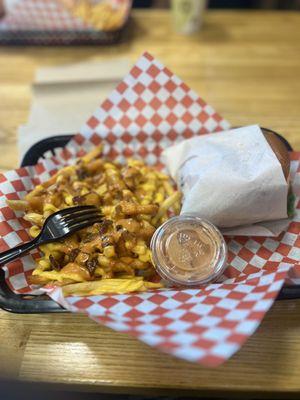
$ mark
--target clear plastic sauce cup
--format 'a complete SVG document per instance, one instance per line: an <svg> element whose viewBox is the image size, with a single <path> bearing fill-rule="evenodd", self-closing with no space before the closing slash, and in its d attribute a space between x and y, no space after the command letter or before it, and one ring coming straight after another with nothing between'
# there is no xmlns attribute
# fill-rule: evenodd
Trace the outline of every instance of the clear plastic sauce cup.
<svg viewBox="0 0 300 400"><path fill-rule="evenodd" d="M219 230L211 223L199 217L188 215L181 215L168 220L155 231L151 241L152 260L159 275L170 284L185 286L193 286L205 284L216 280L223 272L226 266L227 258L227 248L225 240Z"/></svg>

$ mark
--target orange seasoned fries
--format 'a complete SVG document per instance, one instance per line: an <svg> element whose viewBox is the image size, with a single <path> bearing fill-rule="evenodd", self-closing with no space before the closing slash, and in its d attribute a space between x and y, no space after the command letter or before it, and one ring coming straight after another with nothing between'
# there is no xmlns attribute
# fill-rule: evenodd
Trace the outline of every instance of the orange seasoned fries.
<svg viewBox="0 0 300 400"><path fill-rule="evenodd" d="M69 11L73 16L77 17L84 22L92 27L97 30L107 31L111 31L116 30L121 28L124 22L127 12L129 6L128 1L119 1L118 4L112 4L112 2L107 0L99 0L95 1L89 0L60 0L63 4Z"/></svg>
<svg viewBox="0 0 300 400"><path fill-rule="evenodd" d="M60 170L46 182L37 186L21 200L13 200L7 201L12 209L25 211L25 219L33 224L29 231L32 238L38 235L45 220L48 216L58 210L77 205L94 205L100 209L104 217L102 222L81 230L61 241L40 246L43 256L37 261L37 265L30 279L32 284L45 284L51 283L64 286L64 294L73 294L126 293L132 291L140 291L162 286L160 284L151 282L154 272L149 245L155 229L167 219L169 214L178 214L180 210L181 193L175 190L166 175L138 160L130 160L124 165L108 161L101 157L101 145L77 161L76 165L68 166Z"/></svg>

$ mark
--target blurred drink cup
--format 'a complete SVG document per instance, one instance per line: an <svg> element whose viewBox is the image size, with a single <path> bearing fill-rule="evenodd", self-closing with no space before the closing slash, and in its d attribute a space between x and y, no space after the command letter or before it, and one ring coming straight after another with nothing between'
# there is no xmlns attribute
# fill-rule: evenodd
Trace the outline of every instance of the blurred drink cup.
<svg viewBox="0 0 300 400"><path fill-rule="evenodd" d="M207 0L171 0L173 22L175 29L178 33L189 34L199 31L203 21L203 15L207 4Z"/></svg>

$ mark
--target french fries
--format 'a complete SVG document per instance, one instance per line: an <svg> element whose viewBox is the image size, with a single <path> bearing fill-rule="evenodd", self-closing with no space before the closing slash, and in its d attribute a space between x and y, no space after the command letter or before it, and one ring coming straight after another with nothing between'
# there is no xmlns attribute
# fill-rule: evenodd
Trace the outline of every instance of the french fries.
<svg viewBox="0 0 300 400"><path fill-rule="evenodd" d="M29 205L28 201L24 200L7 200L7 203L9 207L16 211L27 211L29 209Z"/></svg>
<svg viewBox="0 0 300 400"><path fill-rule="evenodd" d="M97 2L94 2L90 0L61 0L70 13L77 17L95 29L99 30L108 31L115 30L121 27L124 20L126 14L127 8L126 2L120 4L116 7L106 0L101 0Z"/></svg>
<svg viewBox="0 0 300 400"><path fill-rule="evenodd" d="M37 266L29 280L33 284L46 284L51 283L62 286L66 295L78 294L123 293L146 290L162 286L150 282L155 274L149 246L151 238L156 228L164 222L168 217L179 213L181 196L180 192L176 191L166 175L138 160L129 160L123 165L105 160L102 156L102 146L98 146L78 160L76 164L61 169L47 181L37 186L21 200L11 200L7 202L12 209L25 212L24 219L32 223L29 233L33 238L38 235L46 218L58 210L77 205L96 205L104 216L103 220L68 237L61 242L49 243L40 247L43 255L37 262Z"/></svg>
<svg viewBox="0 0 300 400"><path fill-rule="evenodd" d="M88 282L84 282L75 284L71 284L63 287L63 292L64 296L69 296L75 294L81 296L93 295L114 293L121 294L125 294L129 292L133 292L144 291L151 289L155 289L164 287L160 283L156 283L144 281L142 278L136 278L128 279L104 279L100 281Z"/></svg>

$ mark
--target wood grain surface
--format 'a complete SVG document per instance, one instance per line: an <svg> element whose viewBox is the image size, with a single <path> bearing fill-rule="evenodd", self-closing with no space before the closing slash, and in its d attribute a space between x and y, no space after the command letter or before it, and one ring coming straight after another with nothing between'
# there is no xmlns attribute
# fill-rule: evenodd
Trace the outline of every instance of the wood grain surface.
<svg viewBox="0 0 300 400"><path fill-rule="evenodd" d="M127 41L114 47L28 48L0 48L0 135L1 147L0 170L17 167L16 132L19 125L26 122L30 101L30 87L36 67L94 59L101 60L123 55L131 58L133 62L146 50L158 58L182 78L234 125L257 123L282 133L290 142L295 149L300 149L300 14L287 12L239 12L211 11L207 13L203 30L195 36L181 36L173 33L168 11L138 11L133 14L132 26ZM15 315L0 311L0 376L28 381L38 381L79 387L88 390L105 390L111 392L145 393L156 390L159 394L183 391L199 395L225 393L231 396L239 392L252 397L282 395L300 397L300 300L277 301L256 333L236 355L223 366L213 370L184 362L160 353L129 337L102 327L80 315Z"/></svg>

